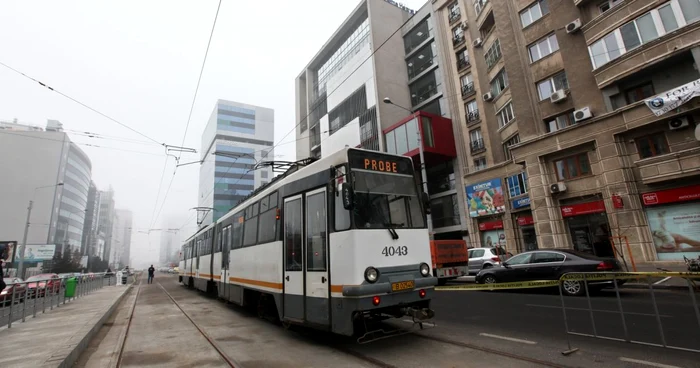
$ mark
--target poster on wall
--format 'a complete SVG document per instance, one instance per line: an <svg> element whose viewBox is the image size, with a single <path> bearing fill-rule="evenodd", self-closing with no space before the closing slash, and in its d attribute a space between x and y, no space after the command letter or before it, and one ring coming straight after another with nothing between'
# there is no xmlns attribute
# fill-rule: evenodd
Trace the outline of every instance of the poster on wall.
<svg viewBox="0 0 700 368"><path fill-rule="evenodd" d="M505 234L503 230L492 230L488 231L481 231L482 243L482 247L491 247L500 246L505 249L506 243Z"/></svg>
<svg viewBox="0 0 700 368"><path fill-rule="evenodd" d="M684 256L688 258L698 258L700 255L700 204L696 203L688 203L684 204L670 205L661 207L647 208L646 212L653 240L659 260L683 260Z"/></svg>
<svg viewBox="0 0 700 368"><path fill-rule="evenodd" d="M55 251L56 246L53 244L49 244L45 245L26 245L26 248L24 256L24 262L35 262L49 260L53 258ZM19 255L17 255L17 260L19 260Z"/></svg>
<svg viewBox="0 0 700 368"><path fill-rule="evenodd" d="M17 246L17 241L0 241L0 259L4 259L7 262L12 263L15 258L15 254Z"/></svg>
<svg viewBox="0 0 700 368"><path fill-rule="evenodd" d="M497 214L505 212L505 203L500 179L494 179L489 181L465 186L470 217L477 217Z"/></svg>

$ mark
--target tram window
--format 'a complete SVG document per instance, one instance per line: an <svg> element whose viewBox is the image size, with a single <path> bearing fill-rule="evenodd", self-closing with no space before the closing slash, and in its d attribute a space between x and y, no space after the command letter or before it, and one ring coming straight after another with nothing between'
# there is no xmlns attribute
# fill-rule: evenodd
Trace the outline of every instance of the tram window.
<svg viewBox="0 0 700 368"><path fill-rule="evenodd" d="M245 221L244 232L243 246L250 246L255 245L257 240L258 219L257 215Z"/></svg>
<svg viewBox="0 0 700 368"><path fill-rule="evenodd" d="M260 202L260 213L262 213L268 210L269 206L269 196L265 196Z"/></svg>
<svg viewBox="0 0 700 368"><path fill-rule="evenodd" d="M243 247L243 233L244 223L243 221L244 213L240 212L234 215L232 241L232 249L237 249Z"/></svg>
<svg viewBox="0 0 700 368"><path fill-rule="evenodd" d="M269 207L270 209L278 207L278 192L273 192L269 197Z"/></svg>
<svg viewBox="0 0 700 368"><path fill-rule="evenodd" d="M251 206L252 207L252 211L251 216L253 217L258 215L258 201Z"/></svg>
<svg viewBox="0 0 700 368"><path fill-rule="evenodd" d="M285 263L285 267L286 271L303 271L302 240L302 230L301 203L301 199L296 199L285 204L284 229Z"/></svg>
<svg viewBox="0 0 700 368"><path fill-rule="evenodd" d="M307 271L326 271L326 225L325 192L321 192L307 197L307 217L306 221L307 227Z"/></svg>
<svg viewBox="0 0 700 368"><path fill-rule="evenodd" d="M338 195L335 195L334 207L335 209L334 213L335 221L335 230L337 231L348 230L351 225L350 212L343 207L342 197L338 192Z"/></svg>
<svg viewBox="0 0 700 368"><path fill-rule="evenodd" d="M266 243L274 241L276 236L276 226L277 222L276 217L276 211L273 209L260 214L259 218L258 241L260 243Z"/></svg>
<svg viewBox="0 0 700 368"><path fill-rule="evenodd" d="M214 251L215 253L223 251L222 250L222 230L220 229L219 228L218 235L216 238L216 247Z"/></svg>

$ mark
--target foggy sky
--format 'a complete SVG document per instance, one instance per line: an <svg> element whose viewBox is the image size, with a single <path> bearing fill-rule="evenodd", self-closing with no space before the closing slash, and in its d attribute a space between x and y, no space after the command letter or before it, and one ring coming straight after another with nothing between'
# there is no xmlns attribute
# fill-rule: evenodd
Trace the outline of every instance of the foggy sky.
<svg viewBox="0 0 700 368"><path fill-rule="evenodd" d="M0 3L0 61L163 143L181 146L189 112L218 1L151 0L147 1L126 0L105 2L85 1L4 1ZM200 151L201 134L217 99L233 100L275 109L275 151L278 160L295 160L295 135L293 131L280 143L281 139L294 128L294 79L360 1L353 0L256 1L223 0L195 106L184 145ZM115 188L117 208L132 209L134 217L131 254L136 266L158 262L160 233L147 230L160 227L170 217L183 219L181 239L188 237L196 228L194 211L188 210L197 205L199 165L179 167L164 205L163 200L175 168L175 158L166 156L162 147L74 102L0 66L0 119L45 126L47 119L60 120L74 142L92 144L100 147L80 146L92 159L92 178L100 189ZM180 164L198 160L198 154L182 154ZM400 1L415 10L424 4L423 0ZM73 131L97 133L104 138L94 138L73 134ZM159 182L167 158L164 181Z"/></svg>

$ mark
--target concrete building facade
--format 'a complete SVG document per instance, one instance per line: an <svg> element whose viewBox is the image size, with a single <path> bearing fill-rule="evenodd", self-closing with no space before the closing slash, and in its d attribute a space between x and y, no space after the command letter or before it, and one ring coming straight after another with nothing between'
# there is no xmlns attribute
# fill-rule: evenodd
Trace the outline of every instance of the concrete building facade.
<svg viewBox="0 0 700 368"><path fill-rule="evenodd" d="M700 145L694 132L700 113L697 94L700 89L700 0L557 1L539 0L486 1L438 0L433 3L443 33L453 38L450 76L453 97L450 105L460 111L454 114L464 130L462 138L468 149L461 153L469 220L468 227L472 245L503 245L513 253L540 248L571 248L601 256L616 256L626 262L676 261L700 255L700 237L694 220L700 215ZM467 51L469 63L464 63L461 50Z"/></svg>
<svg viewBox="0 0 700 368"><path fill-rule="evenodd" d="M113 230L114 258L115 266L118 262L117 268L122 268L130 264L130 255L132 232L133 218L133 214L130 210L120 209L115 209L115 218Z"/></svg>
<svg viewBox="0 0 700 368"><path fill-rule="evenodd" d="M200 207L212 208L201 221L204 227L223 215L240 200L248 195L256 188L269 182L274 175L270 167L256 168L257 163L274 159L274 110L242 103L223 100L218 100L203 134L202 139L201 159L198 203Z"/></svg>

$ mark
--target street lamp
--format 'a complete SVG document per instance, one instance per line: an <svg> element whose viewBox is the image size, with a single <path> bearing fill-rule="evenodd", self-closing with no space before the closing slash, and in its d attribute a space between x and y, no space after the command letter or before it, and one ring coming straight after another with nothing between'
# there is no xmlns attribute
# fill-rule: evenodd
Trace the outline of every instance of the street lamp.
<svg viewBox="0 0 700 368"><path fill-rule="evenodd" d="M47 188L51 188L61 186L63 186L63 182L52 185L36 187L33 192L31 199L29 200L27 217L22 244L19 250L20 260L19 258L17 273L20 278L24 278L23 272L25 248L26 248L28 232L30 224L30 218L33 205L33 200L36 194L37 190Z"/></svg>
<svg viewBox="0 0 700 368"><path fill-rule="evenodd" d="M416 132L418 141L420 162L421 172L421 176L423 189L426 195L429 195L428 188L427 179L427 175L425 167L424 151L421 136L419 125L422 122L417 122L417 128ZM430 213L426 213L426 217L427 225L429 232L429 238L433 240L432 216ZM416 114L412 110L396 104L388 97L383 98L384 103L395 106L407 111L412 114Z"/></svg>

